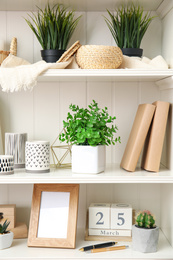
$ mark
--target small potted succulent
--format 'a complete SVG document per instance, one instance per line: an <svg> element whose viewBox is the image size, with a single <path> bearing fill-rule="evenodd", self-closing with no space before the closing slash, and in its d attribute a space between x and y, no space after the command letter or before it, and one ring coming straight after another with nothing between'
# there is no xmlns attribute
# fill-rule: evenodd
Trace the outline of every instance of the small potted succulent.
<svg viewBox="0 0 173 260"><path fill-rule="evenodd" d="M44 10L43 10L38 7L38 12L36 13L32 12L32 16L28 14L29 19L25 19L27 23L37 38L42 47L41 54L42 58L47 62L56 62L61 56L65 51L75 29L79 21L80 17L74 18L75 14L74 10L70 11L67 11L67 8L60 4L55 5L51 8L48 2Z"/></svg>
<svg viewBox="0 0 173 260"><path fill-rule="evenodd" d="M8 227L10 223L9 221L5 220L3 224L0 224L0 249L10 248L9 247L11 246L13 239L13 232L7 230Z"/></svg>
<svg viewBox="0 0 173 260"><path fill-rule="evenodd" d="M136 224L132 226L132 242L133 250L139 251L145 253L149 253L156 252L157 250L158 241L159 235L159 227L155 225L155 219L151 212L147 210L142 211L138 212L135 218L136 222Z"/></svg>
<svg viewBox="0 0 173 260"><path fill-rule="evenodd" d="M151 21L155 18L150 16L150 12L146 12L144 15L144 11L142 7L131 4L132 5L126 7L123 5L118 8L115 10L115 14L110 12L108 9L107 11L110 17L110 21L108 18L104 17L104 18L111 33L118 47L122 49L123 54L129 56L137 56L141 57L144 50L140 48L141 42L151 22Z"/></svg>
<svg viewBox="0 0 173 260"><path fill-rule="evenodd" d="M70 143L72 146L72 172L79 173L86 173L95 174L104 171L105 167L105 146L113 144L114 146L116 142L120 142L120 137L113 138L115 133L116 133L118 128L114 123L116 117L109 116L107 107L100 109L98 105L95 100L86 108L79 108L79 106L70 104L69 108L73 113L68 112L67 121L63 121L63 125L66 133L62 133L59 137L60 141Z"/></svg>

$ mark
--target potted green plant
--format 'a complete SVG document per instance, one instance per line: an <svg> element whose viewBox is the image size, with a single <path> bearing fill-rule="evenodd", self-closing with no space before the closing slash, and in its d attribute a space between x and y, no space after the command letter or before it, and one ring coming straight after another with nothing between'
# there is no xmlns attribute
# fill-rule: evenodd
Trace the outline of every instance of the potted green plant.
<svg viewBox="0 0 173 260"><path fill-rule="evenodd" d="M147 210L142 211L138 212L135 218L136 220L136 224L132 226L132 242L133 250L139 251L145 253L149 253L156 252L157 250L158 241L159 235L159 227L155 225L155 219L151 212Z"/></svg>
<svg viewBox="0 0 173 260"><path fill-rule="evenodd" d="M10 247L12 243L13 239L13 232L9 231L7 231L7 229L10 223L9 221L5 220L3 224L0 224L0 249L4 249Z"/></svg>
<svg viewBox="0 0 173 260"><path fill-rule="evenodd" d="M115 14L110 12L111 11L107 10L108 14L109 14L110 20L108 18L104 17L104 18L109 29L118 47L122 49L123 54L129 56L137 56L141 57L143 53L143 49L140 48L141 42L151 22L151 21L155 18L150 16L150 12L146 12L144 15L144 11L142 7L131 4L130 6L124 7L126 6L121 6L115 10Z"/></svg>
<svg viewBox="0 0 173 260"><path fill-rule="evenodd" d="M78 23L81 16L74 18L75 14L74 11L69 11L61 4L56 5L51 8L48 2L44 10L43 10L38 7L38 12L36 13L32 12L32 16L28 14L29 19L25 19L27 23L37 38L43 49L41 52L42 58L47 62L56 62L61 56L65 51L75 29Z"/></svg>
<svg viewBox="0 0 173 260"><path fill-rule="evenodd" d="M114 135L117 131L117 125L113 124L116 118L109 116L107 107L100 109L98 105L94 99L93 102L86 108L79 108L79 106L70 104L69 108L73 113L68 112L67 121L63 121L63 125L65 130L65 133L60 134L59 138L61 142L66 142L72 144L72 171L78 173L88 173L93 174L98 173L104 171L105 167L105 146L111 145L111 144L115 145L116 142L120 142L120 137L114 138Z"/></svg>

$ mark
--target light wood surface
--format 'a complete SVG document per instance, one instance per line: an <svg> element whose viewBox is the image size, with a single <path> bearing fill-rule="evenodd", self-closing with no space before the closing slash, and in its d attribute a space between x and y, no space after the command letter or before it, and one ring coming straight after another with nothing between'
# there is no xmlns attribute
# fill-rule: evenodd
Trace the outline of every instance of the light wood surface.
<svg viewBox="0 0 173 260"><path fill-rule="evenodd" d="M16 224L15 228L10 229L14 234L14 239L16 239L27 238L28 236L28 232L27 225L24 223L16 223Z"/></svg>
<svg viewBox="0 0 173 260"><path fill-rule="evenodd" d="M16 223L16 205L14 204L5 204L3 205L4 204L0 205L0 212L3 213L3 219L0 219L0 224L4 224L3 223L7 218L7 221L10 221L10 223L8 227L10 229L15 227Z"/></svg>

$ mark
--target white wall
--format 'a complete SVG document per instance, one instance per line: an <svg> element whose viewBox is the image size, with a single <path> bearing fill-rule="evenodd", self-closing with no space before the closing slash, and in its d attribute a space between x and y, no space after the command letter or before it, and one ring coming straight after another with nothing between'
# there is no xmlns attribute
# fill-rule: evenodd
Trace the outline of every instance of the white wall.
<svg viewBox="0 0 173 260"><path fill-rule="evenodd" d="M169 65L170 63L170 68L173 68L173 57L172 53L173 37L173 25L172 27L173 21L173 9L171 9L167 15L163 18L162 23L162 54L168 63Z"/></svg>

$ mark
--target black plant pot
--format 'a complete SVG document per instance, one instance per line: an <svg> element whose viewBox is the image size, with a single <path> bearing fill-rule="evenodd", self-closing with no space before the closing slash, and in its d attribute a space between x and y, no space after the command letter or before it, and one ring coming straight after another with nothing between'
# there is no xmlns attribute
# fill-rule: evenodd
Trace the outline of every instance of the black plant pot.
<svg viewBox="0 0 173 260"><path fill-rule="evenodd" d="M122 48L123 55L125 55L131 57L137 56L138 57L142 57L143 51L143 49L137 48Z"/></svg>
<svg viewBox="0 0 173 260"><path fill-rule="evenodd" d="M47 50L41 50L41 55L43 60L49 63L54 63L59 60L59 59L65 51L66 50L57 50L49 49Z"/></svg>

